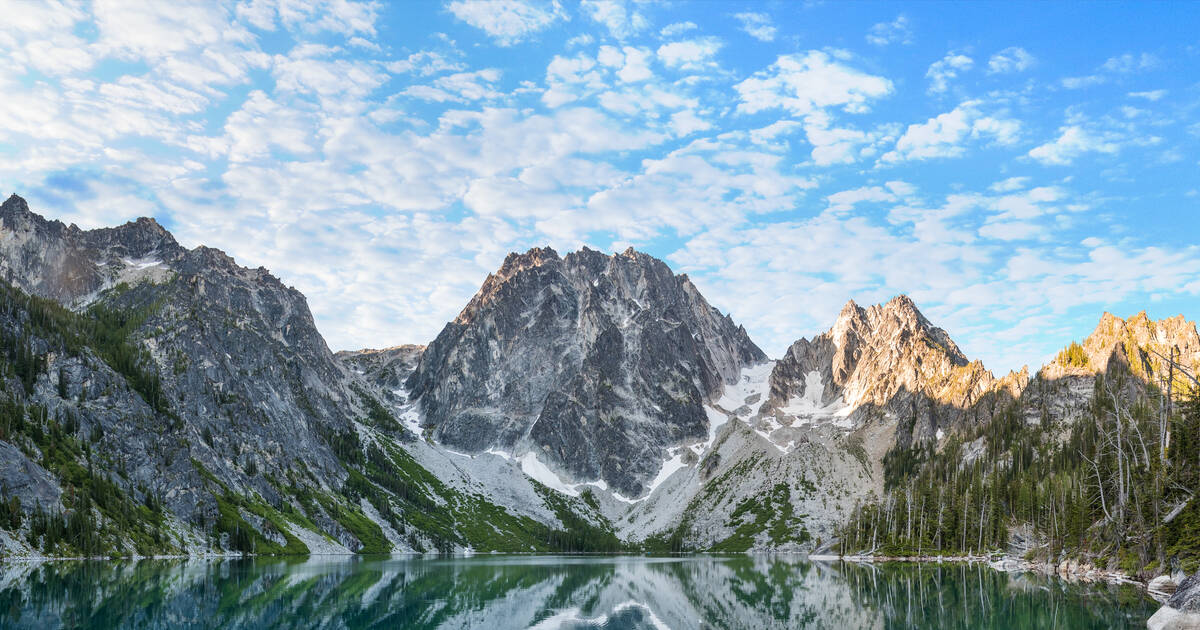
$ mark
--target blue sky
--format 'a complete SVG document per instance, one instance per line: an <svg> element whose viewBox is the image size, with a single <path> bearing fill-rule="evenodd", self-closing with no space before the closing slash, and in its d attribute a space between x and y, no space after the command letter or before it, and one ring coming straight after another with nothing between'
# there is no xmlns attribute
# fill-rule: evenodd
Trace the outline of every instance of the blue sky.
<svg viewBox="0 0 1200 630"><path fill-rule="evenodd" d="M1197 316L1200 287L1200 177L1200 11L1191 3L624 2L604 0L367 3L344 0L130 3L96 2L0 2L0 182L47 215L90 228L155 215L185 244L221 247L247 266L264 266L308 295L318 325L334 349L429 341L510 252L548 243L563 253L585 245L610 252L637 246L689 274L713 304L734 316L770 355L779 356L793 339L826 330L847 298L866 305L908 292L932 321L948 329L966 353L997 372L1041 363L1069 340L1086 336L1102 313Z"/></svg>

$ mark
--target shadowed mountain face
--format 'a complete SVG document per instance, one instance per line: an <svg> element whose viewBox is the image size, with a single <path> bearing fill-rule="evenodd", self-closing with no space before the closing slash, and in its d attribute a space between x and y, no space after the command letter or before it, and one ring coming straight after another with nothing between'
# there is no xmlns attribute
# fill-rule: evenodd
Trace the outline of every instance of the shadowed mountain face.
<svg viewBox="0 0 1200 630"><path fill-rule="evenodd" d="M274 503L280 500L279 491L265 477L283 478L306 469L336 488L345 474L322 435L346 432L359 407L342 369L317 331L304 297L264 270L242 268L221 251L205 247L185 249L153 219L142 219L114 228L84 231L32 213L24 200L14 195L0 206L0 275L11 285L31 295L48 298L100 320L100 332L132 349L132 354L97 357L85 351L61 351L62 331L48 330L34 340L35 354L45 352L45 375L34 379L26 402L47 407L50 417L68 418L81 426L80 433L99 436L95 445L110 463L149 495L162 496L173 513L185 521L212 523L218 516L216 506L202 489L205 483L197 464L234 489L253 490ZM30 328L14 320L12 335L30 334Z"/></svg>
<svg viewBox="0 0 1200 630"><path fill-rule="evenodd" d="M542 461L578 480L601 480L621 492L635 497L659 470L667 447L706 436L709 427L704 405L737 380L744 365L765 361L765 355L733 321L709 305L686 276L676 276L663 262L632 250L612 257L587 249L561 257L551 249L534 249L522 255L511 254L452 323L428 346L408 384L437 440L470 453L495 449L519 454L533 451Z"/></svg>

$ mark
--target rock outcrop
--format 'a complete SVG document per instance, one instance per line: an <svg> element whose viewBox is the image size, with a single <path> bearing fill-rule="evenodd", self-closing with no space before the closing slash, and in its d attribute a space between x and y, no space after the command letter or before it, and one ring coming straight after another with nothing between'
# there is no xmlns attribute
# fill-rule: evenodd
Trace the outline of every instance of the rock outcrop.
<svg viewBox="0 0 1200 630"><path fill-rule="evenodd" d="M1169 600L1147 622L1148 630L1200 630L1200 574L1196 574L1183 580Z"/></svg>
<svg viewBox="0 0 1200 630"><path fill-rule="evenodd" d="M808 423L834 422L850 430L871 422L896 423L896 441L900 446L936 441L938 434L964 425L988 421L995 408L989 393L1001 392L1019 395L1026 379L1017 373L998 381L979 361L969 361L946 332L930 323L907 296L901 295L884 304L863 308L851 301L844 306L832 329L810 340L800 338L776 364L770 376L770 396L761 414L775 418L781 428Z"/></svg>

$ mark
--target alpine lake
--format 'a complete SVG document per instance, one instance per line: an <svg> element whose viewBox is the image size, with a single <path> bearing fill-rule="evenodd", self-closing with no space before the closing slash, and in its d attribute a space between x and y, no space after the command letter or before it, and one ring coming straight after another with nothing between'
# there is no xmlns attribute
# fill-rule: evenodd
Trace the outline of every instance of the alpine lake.
<svg viewBox="0 0 1200 630"><path fill-rule="evenodd" d="M1143 628L1158 605L1137 586L1075 583L1028 573L1002 573L985 565L824 562L783 555L739 556L604 556L477 555L472 557L422 556L326 556L274 558L110 561L64 561L0 564L0 628L399 628L566 629L589 628L691 628L936 629Z"/></svg>

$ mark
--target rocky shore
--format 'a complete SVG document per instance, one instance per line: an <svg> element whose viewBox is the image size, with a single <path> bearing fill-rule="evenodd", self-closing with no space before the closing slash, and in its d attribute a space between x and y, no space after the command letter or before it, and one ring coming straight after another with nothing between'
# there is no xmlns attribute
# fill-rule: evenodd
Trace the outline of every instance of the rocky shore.
<svg viewBox="0 0 1200 630"><path fill-rule="evenodd" d="M1200 573L1183 580L1165 604L1147 621L1148 630L1200 630Z"/></svg>

